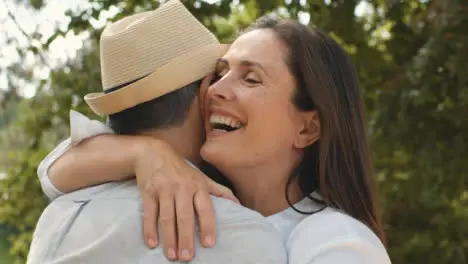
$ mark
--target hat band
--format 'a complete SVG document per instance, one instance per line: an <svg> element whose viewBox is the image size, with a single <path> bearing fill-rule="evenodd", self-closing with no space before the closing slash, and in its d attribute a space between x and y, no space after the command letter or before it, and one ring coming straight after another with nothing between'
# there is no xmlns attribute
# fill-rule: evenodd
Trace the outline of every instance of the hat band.
<svg viewBox="0 0 468 264"><path fill-rule="evenodd" d="M137 105L151 100L183 87L202 78L212 72L217 61L226 51L229 46L222 44L213 44L204 46L180 56L158 69L149 75L122 87L113 87L114 91L101 93L93 93L86 95L84 99L93 111L99 115L103 116L119 112Z"/></svg>
<svg viewBox="0 0 468 264"><path fill-rule="evenodd" d="M113 92L120 89L133 83L149 75L145 75L144 77L141 77L131 81L125 83L108 89L104 90L103 93L106 94Z"/></svg>

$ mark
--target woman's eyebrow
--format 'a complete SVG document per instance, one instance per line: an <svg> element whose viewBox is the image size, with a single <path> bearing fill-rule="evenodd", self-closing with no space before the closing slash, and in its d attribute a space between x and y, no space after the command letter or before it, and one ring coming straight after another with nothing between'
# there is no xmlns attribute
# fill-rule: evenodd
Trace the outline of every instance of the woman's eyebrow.
<svg viewBox="0 0 468 264"><path fill-rule="evenodd" d="M239 64L242 66L247 67L257 67L261 69L265 74L269 75L265 68L259 63L254 61L248 60L241 60ZM223 58L219 58L216 65L217 68L221 66L226 66L229 68L230 66L228 60L227 60Z"/></svg>
<svg viewBox="0 0 468 264"><path fill-rule="evenodd" d="M241 65L246 66L256 66L260 68L265 71L264 67L259 63L247 60L242 60L240 63Z"/></svg>
<svg viewBox="0 0 468 264"><path fill-rule="evenodd" d="M260 63L248 60L242 60L241 62L240 60L240 65L244 66L253 67L257 67L261 69L264 73L270 77L271 77L268 72L269 71L266 71L265 67L263 67Z"/></svg>

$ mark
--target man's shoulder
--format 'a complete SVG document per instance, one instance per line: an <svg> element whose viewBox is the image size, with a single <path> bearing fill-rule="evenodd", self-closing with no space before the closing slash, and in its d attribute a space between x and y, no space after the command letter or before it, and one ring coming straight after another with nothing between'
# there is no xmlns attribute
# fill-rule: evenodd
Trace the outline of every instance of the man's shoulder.
<svg viewBox="0 0 468 264"><path fill-rule="evenodd" d="M263 223L267 223L266 218L259 213L232 201L227 199L213 196L211 196L215 213L216 218L218 223L223 223L227 224L232 222L245 221L255 221Z"/></svg>
<svg viewBox="0 0 468 264"><path fill-rule="evenodd" d="M75 203L89 203L86 207L87 209L81 213L94 214L89 217L93 218L108 214L113 210L123 213L125 210L140 213L142 212L142 204L140 192L135 179L123 182L113 182L90 187L66 194L53 201L49 207L57 203L56 210L64 210L63 207L71 206ZM259 213L227 199L213 196L211 196L216 219L217 226L236 224L262 226L266 226L263 228L273 228L269 222ZM122 207L123 204L128 204L128 207ZM140 217L136 219L141 221Z"/></svg>
<svg viewBox="0 0 468 264"><path fill-rule="evenodd" d="M114 182L106 183L86 188L65 194L53 201L52 203L57 202L67 202L99 200L112 200L127 199L136 200L140 198L139 191L135 180L130 180L122 182Z"/></svg>
<svg viewBox="0 0 468 264"><path fill-rule="evenodd" d="M227 261L222 263L285 263L286 256L283 242L277 229L263 216L259 213L229 200L221 198L212 197L217 220L217 235L218 235L216 248L218 248L220 253L228 252L233 253L225 256L232 258L231 262Z"/></svg>
<svg viewBox="0 0 468 264"><path fill-rule="evenodd" d="M30 258L37 261L31 263L50 263L59 259L64 262L83 263L90 261L94 263L106 263L110 260L117 260L111 263L130 263L145 254L148 250L144 243L142 235L142 209L137 186L131 182L121 182L123 183L107 184L93 187L67 194L53 201L44 211L37 225L32 241ZM115 251L116 247L120 250Z"/></svg>
<svg viewBox="0 0 468 264"><path fill-rule="evenodd" d="M148 250L144 243L142 235L142 211L141 200L135 181L102 185L68 194L51 203L42 216L35 234L32 247L32 254L35 259L49 260L58 257L72 261L91 260L108 261L112 255L120 260L140 259L144 263L157 260L163 263L167 262L161 250ZM212 197L214 207L217 220L217 246L212 249L205 249L198 242L200 238L196 239L197 262L192 263L220 263L220 259L228 263L285 263L270 261L283 259L285 255L282 242L274 228L258 213L233 202L222 198ZM270 259L263 260L268 254L272 255ZM86 255L80 255L86 249ZM119 248L118 254L114 251Z"/></svg>

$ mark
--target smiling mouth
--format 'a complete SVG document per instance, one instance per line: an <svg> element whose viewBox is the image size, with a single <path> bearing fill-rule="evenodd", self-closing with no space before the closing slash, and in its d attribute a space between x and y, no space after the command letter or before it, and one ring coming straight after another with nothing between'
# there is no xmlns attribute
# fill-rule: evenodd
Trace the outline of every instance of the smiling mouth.
<svg viewBox="0 0 468 264"><path fill-rule="evenodd" d="M239 121L230 117L218 115L211 115L209 120L211 127L212 130L226 133L235 131L245 126Z"/></svg>

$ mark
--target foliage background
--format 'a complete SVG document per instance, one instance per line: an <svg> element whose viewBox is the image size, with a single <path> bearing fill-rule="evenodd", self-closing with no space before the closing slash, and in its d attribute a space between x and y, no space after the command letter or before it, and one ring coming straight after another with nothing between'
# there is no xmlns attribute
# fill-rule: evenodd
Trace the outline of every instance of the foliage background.
<svg viewBox="0 0 468 264"><path fill-rule="evenodd" d="M185 5L223 41L230 41L236 33L261 15L271 12L318 26L336 39L349 53L358 67L368 110L369 129L380 188L389 250L393 263L468 263L468 191L466 187L468 165L465 161L468 156L468 9L467 0L369 0L365 1L351 0L266 0L208 1L186 0ZM23 32L28 45L17 45L16 50L21 60L10 64L0 63L0 73L7 77L6 87L0 87L0 112L0 230L0 263L24 263L35 224L47 201L41 192L36 173L37 164L60 140L67 136L68 110L74 108L92 116L82 99L83 95L100 88L98 48L99 35L103 27L92 22L101 19L106 11L117 8L119 12L107 20L112 21L132 13L156 8L160 2L145 0L81 0L90 4L87 9L67 11L66 15L70 20L66 28L58 27L49 35ZM67 62L53 66L46 57L54 41L72 34L85 34L82 48ZM21 26L15 16L15 8L27 8L34 12L40 12L47 0L13 1L7 7L8 17L21 31ZM18 91L25 82L37 88L34 96L26 98ZM2 238L8 234L9 257L2 255ZM48 68L46 76L38 77L33 71L38 68ZM355 8L365 3L368 12L358 15ZM33 66L26 67L24 61L28 56L36 59ZM6 36L8 43L15 45L17 39ZM7 55L0 54L0 62Z"/></svg>

